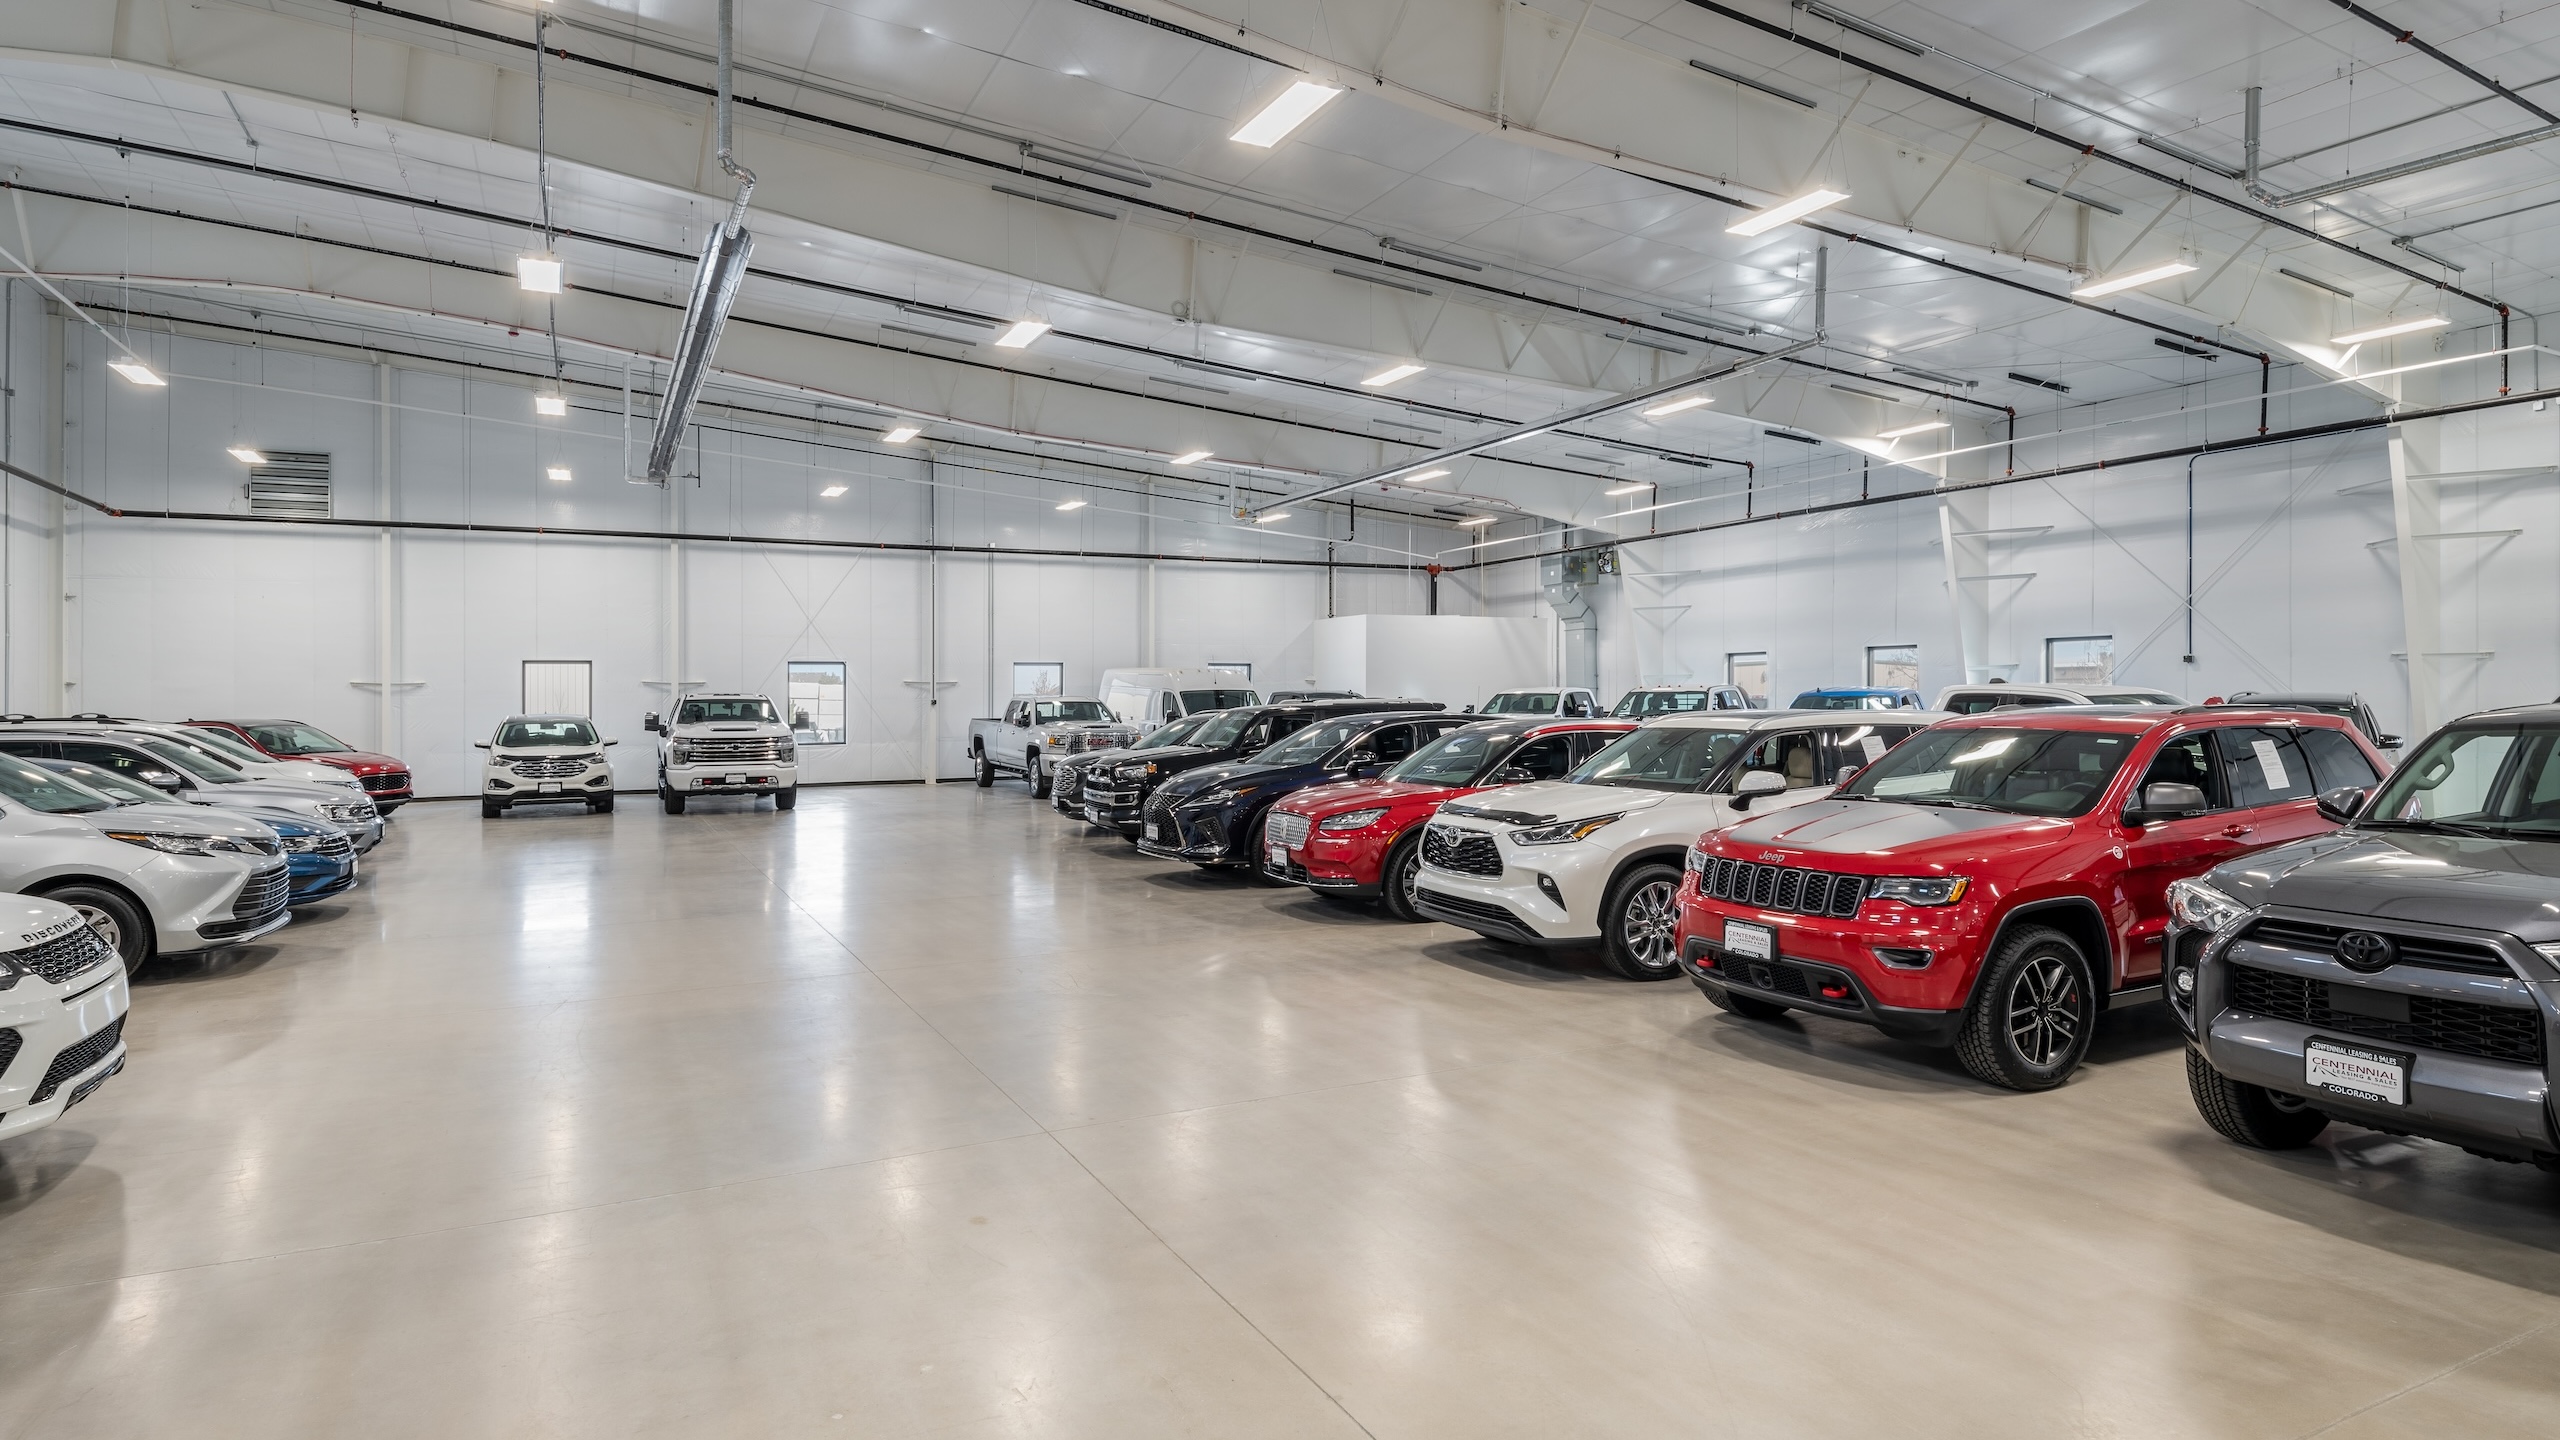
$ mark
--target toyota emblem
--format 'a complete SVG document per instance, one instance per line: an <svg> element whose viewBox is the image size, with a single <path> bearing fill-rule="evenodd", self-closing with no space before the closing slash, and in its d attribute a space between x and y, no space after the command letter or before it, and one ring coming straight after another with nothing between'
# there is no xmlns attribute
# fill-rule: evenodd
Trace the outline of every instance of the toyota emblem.
<svg viewBox="0 0 2560 1440"><path fill-rule="evenodd" d="M2353 931L2342 935L2335 944L2334 954L2341 963L2361 973L2378 972L2391 966L2397 959L2397 947L2389 937L2366 931Z"/></svg>

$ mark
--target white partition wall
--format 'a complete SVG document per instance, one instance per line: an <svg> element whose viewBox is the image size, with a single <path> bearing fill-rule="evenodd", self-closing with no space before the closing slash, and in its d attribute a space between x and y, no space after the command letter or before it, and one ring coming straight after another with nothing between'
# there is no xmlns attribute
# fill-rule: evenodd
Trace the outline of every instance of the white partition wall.
<svg viewBox="0 0 2560 1440"><path fill-rule="evenodd" d="M1453 710L1482 703L1489 694L1502 689L1556 684L1549 626L1534 617L1373 614L1326 619L1315 628L1313 642L1317 683L1326 689L1347 689L1364 696L1440 701Z"/></svg>

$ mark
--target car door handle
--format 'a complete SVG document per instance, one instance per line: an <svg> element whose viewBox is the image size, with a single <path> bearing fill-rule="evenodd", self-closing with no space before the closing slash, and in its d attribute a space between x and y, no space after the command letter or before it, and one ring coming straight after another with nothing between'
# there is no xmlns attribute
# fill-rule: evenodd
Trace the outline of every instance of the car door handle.
<svg viewBox="0 0 2560 1440"><path fill-rule="evenodd" d="M2253 833L2255 827L2248 825L2235 823L2224 827L2222 832L2226 837L2237 838Z"/></svg>

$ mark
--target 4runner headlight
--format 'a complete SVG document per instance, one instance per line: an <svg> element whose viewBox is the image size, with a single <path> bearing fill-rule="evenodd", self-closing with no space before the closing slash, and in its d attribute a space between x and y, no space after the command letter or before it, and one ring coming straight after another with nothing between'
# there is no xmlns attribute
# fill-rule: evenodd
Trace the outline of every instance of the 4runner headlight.
<svg viewBox="0 0 2560 1440"><path fill-rule="evenodd" d="M2209 933L2217 932L2247 913L2248 907L2215 887L2195 879L2178 879L2169 885L2168 898L2173 916L2182 925Z"/></svg>
<svg viewBox="0 0 2560 1440"><path fill-rule="evenodd" d="M1943 906L1958 902L1970 888L1967 877L1888 877L1870 881L1867 893L1870 898L1894 900L1917 906Z"/></svg>
<svg viewBox="0 0 2560 1440"><path fill-rule="evenodd" d="M1387 813L1387 807L1371 807L1335 815L1318 823L1317 830L1328 832L1342 832L1355 831L1371 825Z"/></svg>
<svg viewBox="0 0 2560 1440"><path fill-rule="evenodd" d="M105 831L108 838L166 853L208 857L229 854L256 854L255 850L230 837L208 835Z"/></svg>
<svg viewBox="0 0 2560 1440"><path fill-rule="evenodd" d="M1577 842L1622 818L1625 812L1620 812L1586 819L1511 831L1508 838L1517 845L1545 845Z"/></svg>

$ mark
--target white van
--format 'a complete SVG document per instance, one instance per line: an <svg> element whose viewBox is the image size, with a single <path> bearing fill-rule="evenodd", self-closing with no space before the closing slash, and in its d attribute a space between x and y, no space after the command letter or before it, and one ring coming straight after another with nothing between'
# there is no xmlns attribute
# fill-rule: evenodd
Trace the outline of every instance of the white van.
<svg viewBox="0 0 2560 1440"><path fill-rule="evenodd" d="M1220 669L1130 669L1105 669L1100 678L1099 697L1117 720L1139 727L1141 732L1193 713L1263 704L1262 698L1240 671Z"/></svg>

